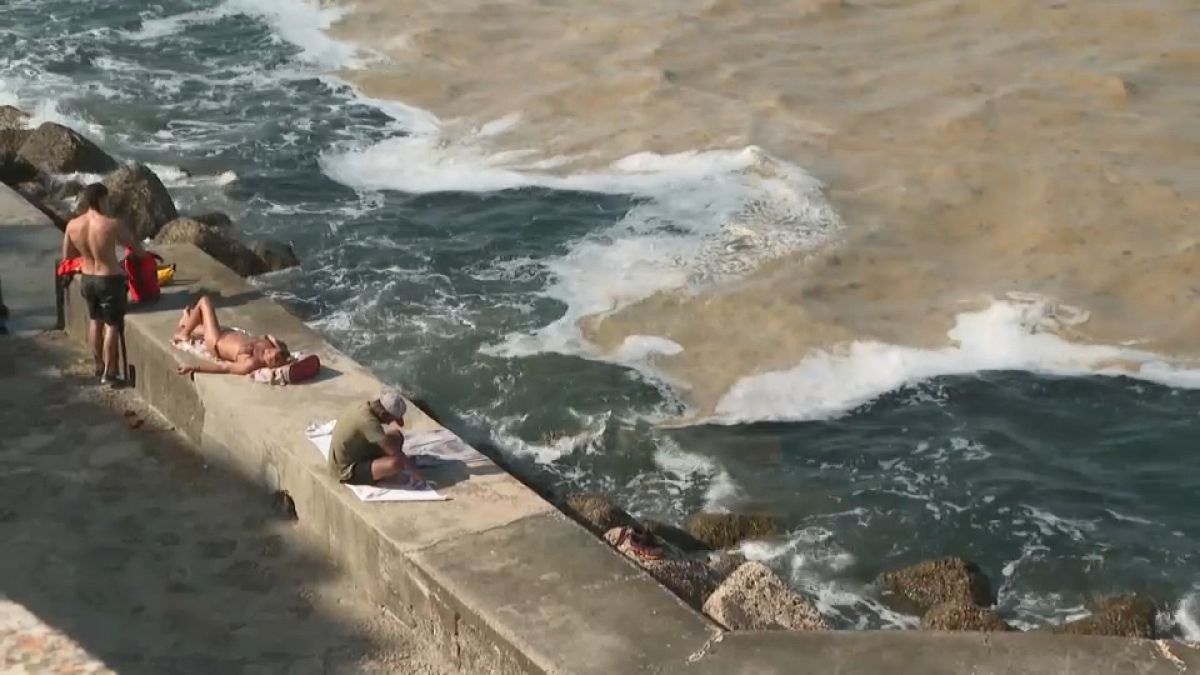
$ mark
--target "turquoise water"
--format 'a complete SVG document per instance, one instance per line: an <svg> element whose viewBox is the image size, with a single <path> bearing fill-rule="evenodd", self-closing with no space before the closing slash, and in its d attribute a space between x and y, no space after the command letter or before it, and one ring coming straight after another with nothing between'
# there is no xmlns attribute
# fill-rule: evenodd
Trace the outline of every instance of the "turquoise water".
<svg viewBox="0 0 1200 675"><path fill-rule="evenodd" d="M1024 626L1078 615L1085 598L1110 592L1145 591L1164 603L1163 624L1196 638L1200 559L1200 507L1197 494L1200 393L1121 378L1055 377L1008 371L946 377L906 386L832 420L665 429L659 423L685 411L674 391L647 371L585 358L569 348L509 350L513 336L537 336L571 310L561 284L581 246L622 237L631 212L658 208L643 195L527 187L487 191L457 179L454 191L354 190L345 170L357 150L412 132L421 115L361 98L325 73L345 58L344 48L320 36L313 11L278 11L289 3L170 1L158 3L43 1L0 4L0 98L87 132L116 155L156 164L183 210L229 212L246 233L290 240L304 267L263 278L259 283L349 354L433 405L469 440L499 452L525 477L553 490L609 490L638 514L677 521L700 508L756 508L778 513L790 530L782 541L751 545L746 553L769 561L843 627L906 626L914 620L883 609L868 581L882 569L948 553L977 560L1000 586L1001 610ZM654 235L688 237L663 209Z"/></svg>

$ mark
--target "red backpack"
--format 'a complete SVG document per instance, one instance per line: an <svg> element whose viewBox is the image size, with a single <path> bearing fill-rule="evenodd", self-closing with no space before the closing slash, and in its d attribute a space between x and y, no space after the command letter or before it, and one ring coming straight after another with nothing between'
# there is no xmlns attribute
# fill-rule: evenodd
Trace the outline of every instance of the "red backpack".
<svg viewBox="0 0 1200 675"><path fill-rule="evenodd" d="M158 265L164 259L156 254L148 251L140 255L133 252L131 248L126 247L126 256L123 263L126 274L130 300L134 303L148 302L158 299L161 293L158 276Z"/></svg>

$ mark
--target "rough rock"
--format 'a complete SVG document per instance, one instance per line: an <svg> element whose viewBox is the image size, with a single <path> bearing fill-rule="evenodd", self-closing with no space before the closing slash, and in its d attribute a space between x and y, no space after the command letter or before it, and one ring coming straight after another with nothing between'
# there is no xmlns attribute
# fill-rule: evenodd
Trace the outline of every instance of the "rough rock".
<svg viewBox="0 0 1200 675"><path fill-rule="evenodd" d="M1156 608L1153 602L1135 595L1125 595L1102 600L1093 607L1091 615L1053 628L1052 632L1059 634L1108 636L1151 639L1155 637L1155 624Z"/></svg>
<svg viewBox="0 0 1200 675"><path fill-rule="evenodd" d="M242 276L250 276L263 273L262 262L251 250L224 230L187 218L179 218L165 225L154 238L155 243L168 244L188 243L194 245Z"/></svg>
<svg viewBox="0 0 1200 675"><path fill-rule="evenodd" d="M18 184L36 180L39 176L38 170L18 154L4 151L0 148L0 181L10 186L14 186Z"/></svg>
<svg viewBox="0 0 1200 675"><path fill-rule="evenodd" d="M108 206L114 216L123 219L139 239L154 237L164 225L178 218L177 210L169 194L157 176L148 168L141 164L122 167L105 177L104 184L109 189Z"/></svg>
<svg viewBox="0 0 1200 675"><path fill-rule="evenodd" d="M658 581L694 608L699 609L705 600L720 584L722 577L700 560L673 557L671 550L654 548L655 538L644 531L635 534L635 527L615 527L606 532L602 538L624 555L634 561ZM632 538L640 535L648 543L655 557L648 557L643 554L647 549L638 550L632 543Z"/></svg>
<svg viewBox="0 0 1200 675"><path fill-rule="evenodd" d="M54 198L48 192L44 184L39 180L29 180L12 186L14 190L49 218L58 229L64 230L67 222L74 217L73 205Z"/></svg>
<svg viewBox="0 0 1200 675"><path fill-rule="evenodd" d="M116 170L120 165L91 141L69 128L52 122L45 122L29 135L19 150L19 154L32 164L45 172L58 174L75 172L101 174Z"/></svg>
<svg viewBox="0 0 1200 675"><path fill-rule="evenodd" d="M270 272L298 266L300 262L293 249L289 244L275 240L266 239L251 242L250 247L263 263L263 267L266 272Z"/></svg>
<svg viewBox="0 0 1200 675"><path fill-rule="evenodd" d="M878 581L881 587L893 595L888 599L896 601L903 609L922 614L933 606L948 602L992 606L995 601L994 591L988 578L975 563L954 557L925 561L909 567L881 574Z"/></svg>
<svg viewBox="0 0 1200 675"><path fill-rule="evenodd" d="M642 524L644 529L655 537L684 552L690 553L708 551L709 547L682 528L655 520L644 520Z"/></svg>
<svg viewBox="0 0 1200 675"><path fill-rule="evenodd" d="M222 212L215 211L189 216L194 220L216 227L232 231L234 230L234 224L230 216Z"/></svg>
<svg viewBox="0 0 1200 675"><path fill-rule="evenodd" d="M740 566L709 596L702 606L703 612L729 630L796 630L800 631L827 630L828 625L818 611L809 603L793 591L767 566L758 562L747 562Z"/></svg>
<svg viewBox="0 0 1200 675"><path fill-rule="evenodd" d="M701 561L693 560L656 559L638 562L650 575L677 595L691 606L699 610L720 585L722 578Z"/></svg>
<svg viewBox="0 0 1200 675"><path fill-rule="evenodd" d="M0 130L15 129L23 129L30 118L29 114L19 109L9 105L0 105Z"/></svg>
<svg viewBox="0 0 1200 675"><path fill-rule="evenodd" d="M63 200L75 199L85 186L82 182L75 180L67 180L63 181L55 179L48 189L49 195L53 198Z"/></svg>
<svg viewBox="0 0 1200 675"><path fill-rule="evenodd" d="M627 526L632 527L636 526L636 521L610 498L605 495L593 493L583 493L569 496L565 501L564 511L597 535L603 536L607 532L616 527Z"/></svg>
<svg viewBox="0 0 1200 675"><path fill-rule="evenodd" d="M32 130L22 129L6 129L0 128L0 153L4 153L19 154L20 149L32 134Z"/></svg>
<svg viewBox="0 0 1200 675"><path fill-rule="evenodd" d="M691 515L686 524L686 530L690 535L710 549L719 550L733 547L743 540L770 536L779 532L778 522L772 516L723 513L706 513L702 512Z"/></svg>
<svg viewBox="0 0 1200 675"><path fill-rule="evenodd" d="M939 604L927 611L921 621L921 627L926 630L953 631L1001 632L1013 630L1010 626L996 615L994 611L965 603L956 601Z"/></svg>

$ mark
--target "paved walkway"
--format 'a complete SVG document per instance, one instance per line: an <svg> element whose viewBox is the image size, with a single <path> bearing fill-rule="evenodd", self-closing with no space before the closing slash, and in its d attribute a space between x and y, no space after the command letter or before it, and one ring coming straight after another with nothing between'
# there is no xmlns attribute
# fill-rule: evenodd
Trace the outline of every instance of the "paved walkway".
<svg viewBox="0 0 1200 675"><path fill-rule="evenodd" d="M103 391L89 379L90 359L62 334L50 333L34 337L0 337L0 610L0 672L106 672L105 667L124 673L441 673L430 648L417 643L399 620L365 599L346 574L313 552L291 520L259 489L230 474L205 466L178 435L146 410L132 393Z"/></svg>

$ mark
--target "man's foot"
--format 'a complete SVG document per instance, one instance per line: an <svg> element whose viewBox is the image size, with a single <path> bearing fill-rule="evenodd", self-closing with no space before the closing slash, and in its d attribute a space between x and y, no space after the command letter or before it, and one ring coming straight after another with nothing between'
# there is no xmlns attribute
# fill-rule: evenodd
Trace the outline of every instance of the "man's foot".
<svg viewBox="0 0 1200 675"><path fill-rule="evenodd" d="M101 386L106 386L112 389L119 389L125 386L124 380L115 374L102 373L100 377L100 382Z"/></svg>

